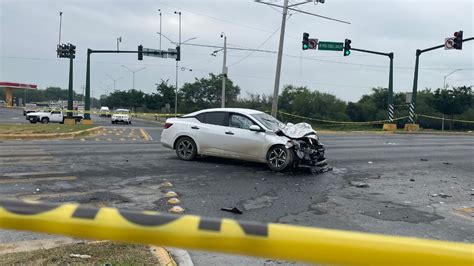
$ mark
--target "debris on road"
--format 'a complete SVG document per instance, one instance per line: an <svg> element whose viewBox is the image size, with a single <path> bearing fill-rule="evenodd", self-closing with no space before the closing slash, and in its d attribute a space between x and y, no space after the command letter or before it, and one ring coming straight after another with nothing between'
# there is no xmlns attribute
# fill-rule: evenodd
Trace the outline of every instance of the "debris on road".
<svg viewBox="0 0 474 266"><path fill-rule="evenodd" d="M166 193L165 196L165 197L170 198L177 197L178 195L177 193L173 191L170 191Z"/></svg>
<svg viewBox="0 0 474 266"><path fill-rule="evenodd" d="M415 182L415 179L414 178L410 178L411 183L412 182Z"/></svg>
<svg viewBox="0 0 474 266"><path fill-rule="evenodd" d="M432 194L429 196L433 197L437 197L446 198L452 197L452 196L444 194L445 193L440 193L436 194Z"/></svg>
<svg viewBox="0 0 474 266"><path fill-rule="evenodd" d="M171 213L179 214L184 213L185 209L179 206L175 206L169 209L170 214Z"/></svg>
<svg viewBox="0 0 474 266"><path fill-rule="evenodd" d="M358 181L350 181L349 184L353 186L361 188L365 188L369 187L369 184L364 182Z"/></svg>
<svg viewBox="0 0 474 266"><path fill-rule="evenodd" d="M70 257L75 258L77 258L88 259L92 257L90 255L76 254L70 254Z"/></svg>
<svg viewBox="0 0 474 266"><path fill-rule="evenodd" d="M368 164L373 164L373 162L372 161L368 161Z"/></svg>
<svg viewBox="0 0 474 266"><path fill-rule="evenodd" d="M448 165L452 165L452 163L447 162L443 162L443 164Z"/></svg>
<svg viewBox="0 0 474 266"><path fill-rule="evenodd" d="M180 202L181 201L177 198L170 198L167 202L170 204L179 204Z"/></svg>
<svg viewBox="0 0 474 266"><path fill-rule="evenodd" d="M243 212L239 209L236 207L232 207L234 208L221 208L222 211L225 211L237 214L242 214Z"/></svg>
<svg viewBox="0 0 474 266"><path fill-rule="evenodd" d="M160 188L169 188L173 187L173 184L171 182L167 181L165 182L164 182L160 184Z"/></svg>
<svg viewBox="0 0 474 266"><path fill-rule="evenodd" d="M428 161L428 159L422 158L421 157L420 161Z"/></svg>

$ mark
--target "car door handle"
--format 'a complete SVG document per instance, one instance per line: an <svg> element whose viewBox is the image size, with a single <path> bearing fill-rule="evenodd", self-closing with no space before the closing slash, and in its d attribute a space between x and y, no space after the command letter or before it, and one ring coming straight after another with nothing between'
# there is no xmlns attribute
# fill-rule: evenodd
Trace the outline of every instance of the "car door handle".
<svg viewBox="0 0 474 266"><path fill-rule="evenodd" d="M230 131L226 131L228 132L225 132L225 134L230 135L234 135L234 133Z"/></svg>
<svg viewBox="0 0 474 266"><path fill-rule="evenodd" d="M192 126L191 129L194 129L199 130L199 127L195 126Z"/></svg>

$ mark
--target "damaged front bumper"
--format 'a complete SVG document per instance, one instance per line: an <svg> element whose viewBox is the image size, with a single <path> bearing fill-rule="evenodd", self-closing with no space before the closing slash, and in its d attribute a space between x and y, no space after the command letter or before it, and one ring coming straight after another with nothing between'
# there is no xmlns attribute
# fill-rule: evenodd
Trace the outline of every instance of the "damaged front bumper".
<svg viewBox="0 0 474 266"><path fill-rule="evenodd" d="M286 145L286 148L294 152L293 168L306 168L310 169L314 173L322 173L327 172L333 169L328 165L327 160L325 156L325 149L324 145L320 143L316 138L307 138L304 140L289 140Z"/></svg>

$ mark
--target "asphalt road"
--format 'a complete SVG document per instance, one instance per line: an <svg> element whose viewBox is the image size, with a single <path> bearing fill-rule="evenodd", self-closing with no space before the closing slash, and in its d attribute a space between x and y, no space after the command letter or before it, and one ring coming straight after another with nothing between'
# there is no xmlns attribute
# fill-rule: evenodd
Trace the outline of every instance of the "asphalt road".
<svg viewBox="0 0 474 266"><path fill-rule="evenodd" d="M171 207L164 199L165 190L158 188L163 181L171 181L186 213L214 217L227 217L244 220L301 225L466 242L474 242L473 214L461 209L474 206L474 140L472 136L374 134L355 133L325 134L320 136L327 149L327 156L334 171L320 175L305 173L273 173L263 164L207 157L190 162L178 160L174 152L163 147L159 144L160 124L134 121L133 125L109 125L105 119L96 123L106 126L106 133L116 137L104 138L95 136L83 139L40 141L5 141L0 144L0 194L2 198L33 199L55 202L75 201L87 204L166 211ZM277 263L267 260L191 251L191 257L197 265L234 265L251 264L260 265ZM0 243L43 238L51 236L0 230ZM143 127L154 139L148 142L140 137L135 140L126 137ZM236 206L244 212L240 215L224 212L219 208ZM369 184L363 188L354 186L354 181ZM0 112L0 122L5 118Z"/></svg>

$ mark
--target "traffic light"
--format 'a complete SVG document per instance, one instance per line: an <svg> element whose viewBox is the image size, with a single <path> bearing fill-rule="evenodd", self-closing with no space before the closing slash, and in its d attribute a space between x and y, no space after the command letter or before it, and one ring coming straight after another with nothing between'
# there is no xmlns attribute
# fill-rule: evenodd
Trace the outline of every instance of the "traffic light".
<svg viewBox="0 0 474 266"><path fill-rule="evenodd" d="M67 44L61 44L57 46L57 52L59 57L62 58L69 58L70 54L69 47Z"/></svg>
<svg viewBox="0 0 474 266"><path fill-rule="evenodd" d="M177 46L176 49L177 54L176 61L180 61L181 55L180 46Z"/></svg>
<svg viewBox="0 0 474 266"><path fill-rule="evenodd" d="M143 60L143 47L144 46L140 45L138 47L138 60Z"/></svg>
<svg viewBox="0 0 474 266"><path fill-rule="evenodd" d="M68 44L69 48L68 46L69 53L69 57L73 59L75 58L76 48L76 46L72 44Z"/></svg>
<svg viewBox="0 0 474 266"><path fill-rule="evenodd" d="M305 50L309 49L309 34L305 32L306 33L303 33L302 49Z"/></svg>
<svg viewBox="0 0 474 266"><path fill-rule="evenodd" d="M351 45L351 40L347 39L345 39L344 46L344 56L349 56L351 52L350 53Z"/></svg>
<svg viewBox="0 0 474 266"><path fill-rule="evenodd" d="M453 48L455 49L462 50L463 34L463 30L454 33L454 41Z"/></svg>

